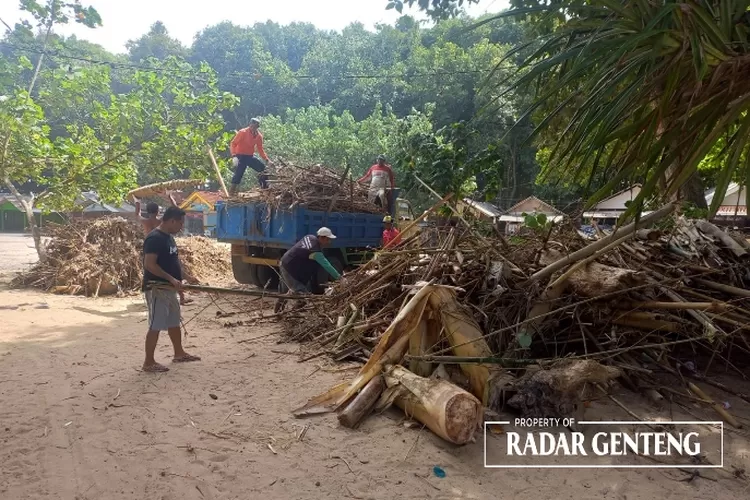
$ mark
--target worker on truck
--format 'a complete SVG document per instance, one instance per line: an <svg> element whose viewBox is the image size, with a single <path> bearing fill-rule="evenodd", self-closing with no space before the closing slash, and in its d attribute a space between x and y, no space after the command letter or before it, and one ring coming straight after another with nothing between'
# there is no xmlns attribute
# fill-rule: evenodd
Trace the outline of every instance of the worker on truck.
<svg viewBox="0 0 750 500"><path fill-rule="evenodd" d="M380 206L386 205L386 211L389 212L393 202L392 197L392 189L396 188L394 174L392 168L386 161L386 157L382 154L377 157L377 163L371 166L365 174L357 182L363 183L369 180L370 184L368 199Z"/></svg>
<svg viewBox="0 0 750 500"><path fill-rule="evenodd" d="M230 195L236 194L238 190L247 167L250 167L258 173L258 180L261 188L264 189L268 188L267 177L265 173L266 164L271 162L268 157L263 148L263 135L259 132L260 122L260 118L252 118L250 122L249 126L238 131L230 144L230 153L232 157L232 163L235 170L229 191ZM254 156L256 149L259 155L266 163Z"/></svg>
<svg viewBox="0 0 750 500"><path fill-rule="evenodd" d="M328 227L321 227L315 235L306 235L301 239L282 256L280 264L281 275L280 288L281 293L298 294L306 294L310 293L309 285L320 264L334 280L338 280L342 277L322 252L323 248L329 246L332 239L337 238ZM285 299L279 299L275 307L277 313L284 309Z"/></svg>

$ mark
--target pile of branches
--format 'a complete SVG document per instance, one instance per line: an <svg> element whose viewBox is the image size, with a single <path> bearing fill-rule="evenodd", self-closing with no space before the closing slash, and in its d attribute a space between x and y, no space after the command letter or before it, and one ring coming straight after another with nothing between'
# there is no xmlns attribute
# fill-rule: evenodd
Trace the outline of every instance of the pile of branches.
<svg viewBox="0 0 750 500"><path fill-rule="evenodd" d="M529 365L551 365L562 360L597 360L622 374L620 381L654 399L669 397L669 383L660 382L660 375L692 377L720 386L706 378L712 367L732 370L744 377L742 367L750 365L750 290L750 246L744 238L734 238L708 222L674 215L670 205L608 235L600 234L592 241L570 225L529 234L512 243L499 236L482 236L467 225L442 229L438 247L419 248L416 237L393 249L379 253L376 260L349 274L323 306L313 302L304 310L284 319L288 339L309 342L313 355L330 354L334 359L366 362L381 337L421 281L453 287L464 312L475 319L494 358L455 360L444 341L428 347L419 359L439 363L488 363L519 371Z"/></svg>
<svg viewBox="0 0 750 500"><path fill-rule="evenodd" d="M90 220L73 220L63 225L48 225L47 230L48 242L45 247L44 258L28 271L17 276L10 285L17 287L31 287L62 294L95 296L136 293L141 287L143 272L142 251L144 236L141 227L134 221L119 217L104 217ZM177 238L181 262L185 265L185 270L200 280L213 283L225 282L232 278L229 249L208 238L200 237Z"/></svg>
<svg viewBox="0 0 750 500"><path fill-rule="evenodd" d="M231 266L231 254L229 245L219 243L212 239L201 236L191 236L187 237L177 238L180 259L185 271L194 276L200 281L217 285L224 282L231 282L233 278Z"/></svg>
<svg viewBox="0 0 750 500"><path fill-rule="evenodd" d="M11 285L39 288L48 291L75 295L82 294L88 296L106 295L136 291L140 288L142 276L142 267L140 251L143 240L142 232L139 226L132 221L119 217L108 217L89 220L72 220L66 225L48 225L47 230L49 240L45 247L44 258L28 271L15 278Z"/></svg>
<svg viewBox="0 0 750 500"><path fill-rule="evenodd" d="M233 201L241 203L249 199L265 201L269 206L286 209L301 205L313 210L321 211L381 214L385 210L369 201L367 187L349 178L347 169L343 174L322 165L308 166L299 166L291 164L284 164L276 168L270 176L268 189L256 189L238 194Z"/></svg>

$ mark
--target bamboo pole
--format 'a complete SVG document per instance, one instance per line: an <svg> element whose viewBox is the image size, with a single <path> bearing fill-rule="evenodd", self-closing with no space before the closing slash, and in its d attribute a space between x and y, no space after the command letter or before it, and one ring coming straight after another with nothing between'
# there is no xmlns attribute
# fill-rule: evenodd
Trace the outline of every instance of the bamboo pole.
<svg viewBox="0 0 750 500"><path fill-rule="evenodd" d="M697 278L696 277L695 281L700 284L712 289L724 292L736 296L750 298L750 290L745 289L723 284L717 283L713 281Z"/></svg>
<svg viewBox="0 0 750 500"><path fill-rule="evenodd" d="M182 289L188 291L211 293L230 295L237 295L259 297L274 298L293 299L302 297L306 300L317 300L321 301L328 300L329 296L303 295L305 296L297 295L282 294L257 290L243 290L210 286L198 285L182 285ZM167 283L152 282L148 285L154 288L174 290L173 286Z"/></svg>
<svg viewBox="0 0 750 500"><path fill-rule="evenodd" d="M701 389L692 382L688 382L688 388L699 397L704 400L710 403L716 412L727 422L734 427L738 429L742 428L742 425L730 414L720 405L718 404L709 396Z"/></svg>
<svg viewBox="0 0 750 500"><path fill-rule="evenodd" d="M227 189L219 168L215 158L211 147L207 145L207 150L211 161L216 173L221 187L225 197L229 198L229 193Z"/></svg>

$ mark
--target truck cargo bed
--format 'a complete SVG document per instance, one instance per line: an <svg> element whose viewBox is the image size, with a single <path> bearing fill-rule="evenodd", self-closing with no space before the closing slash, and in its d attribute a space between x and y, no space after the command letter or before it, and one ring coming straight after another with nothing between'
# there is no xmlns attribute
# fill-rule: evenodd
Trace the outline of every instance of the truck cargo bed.
<svg viewBox="0 0 750 500"><path fill-rule="evenodd" d="M264 247L288 249L307 234L315 234L320 227L326 226L338 237L331 242L331 248L380 246L383 231L382 214L349 213L313 211L300 206L285 210L268 206L266 203L249 201L241 204L219 202L216 206L217 216L217 238L224 242Z"/></svg>

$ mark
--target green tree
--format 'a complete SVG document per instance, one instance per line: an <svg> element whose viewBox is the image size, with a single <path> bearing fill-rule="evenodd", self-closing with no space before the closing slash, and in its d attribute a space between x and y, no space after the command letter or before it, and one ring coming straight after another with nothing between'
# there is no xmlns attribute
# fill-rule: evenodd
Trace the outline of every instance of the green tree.
<svg viewBox="0 0 750 500"><path fill-rule="evenodd" d="M139 62L147 60L151 58L162 60L172 56L184 58L188 55L188 51L179 40L170 37L166 27L161 21L156 21L150 28L149 32L137 39L128 41L126 47L128 50L130 59L134 62Z"/></svg>

